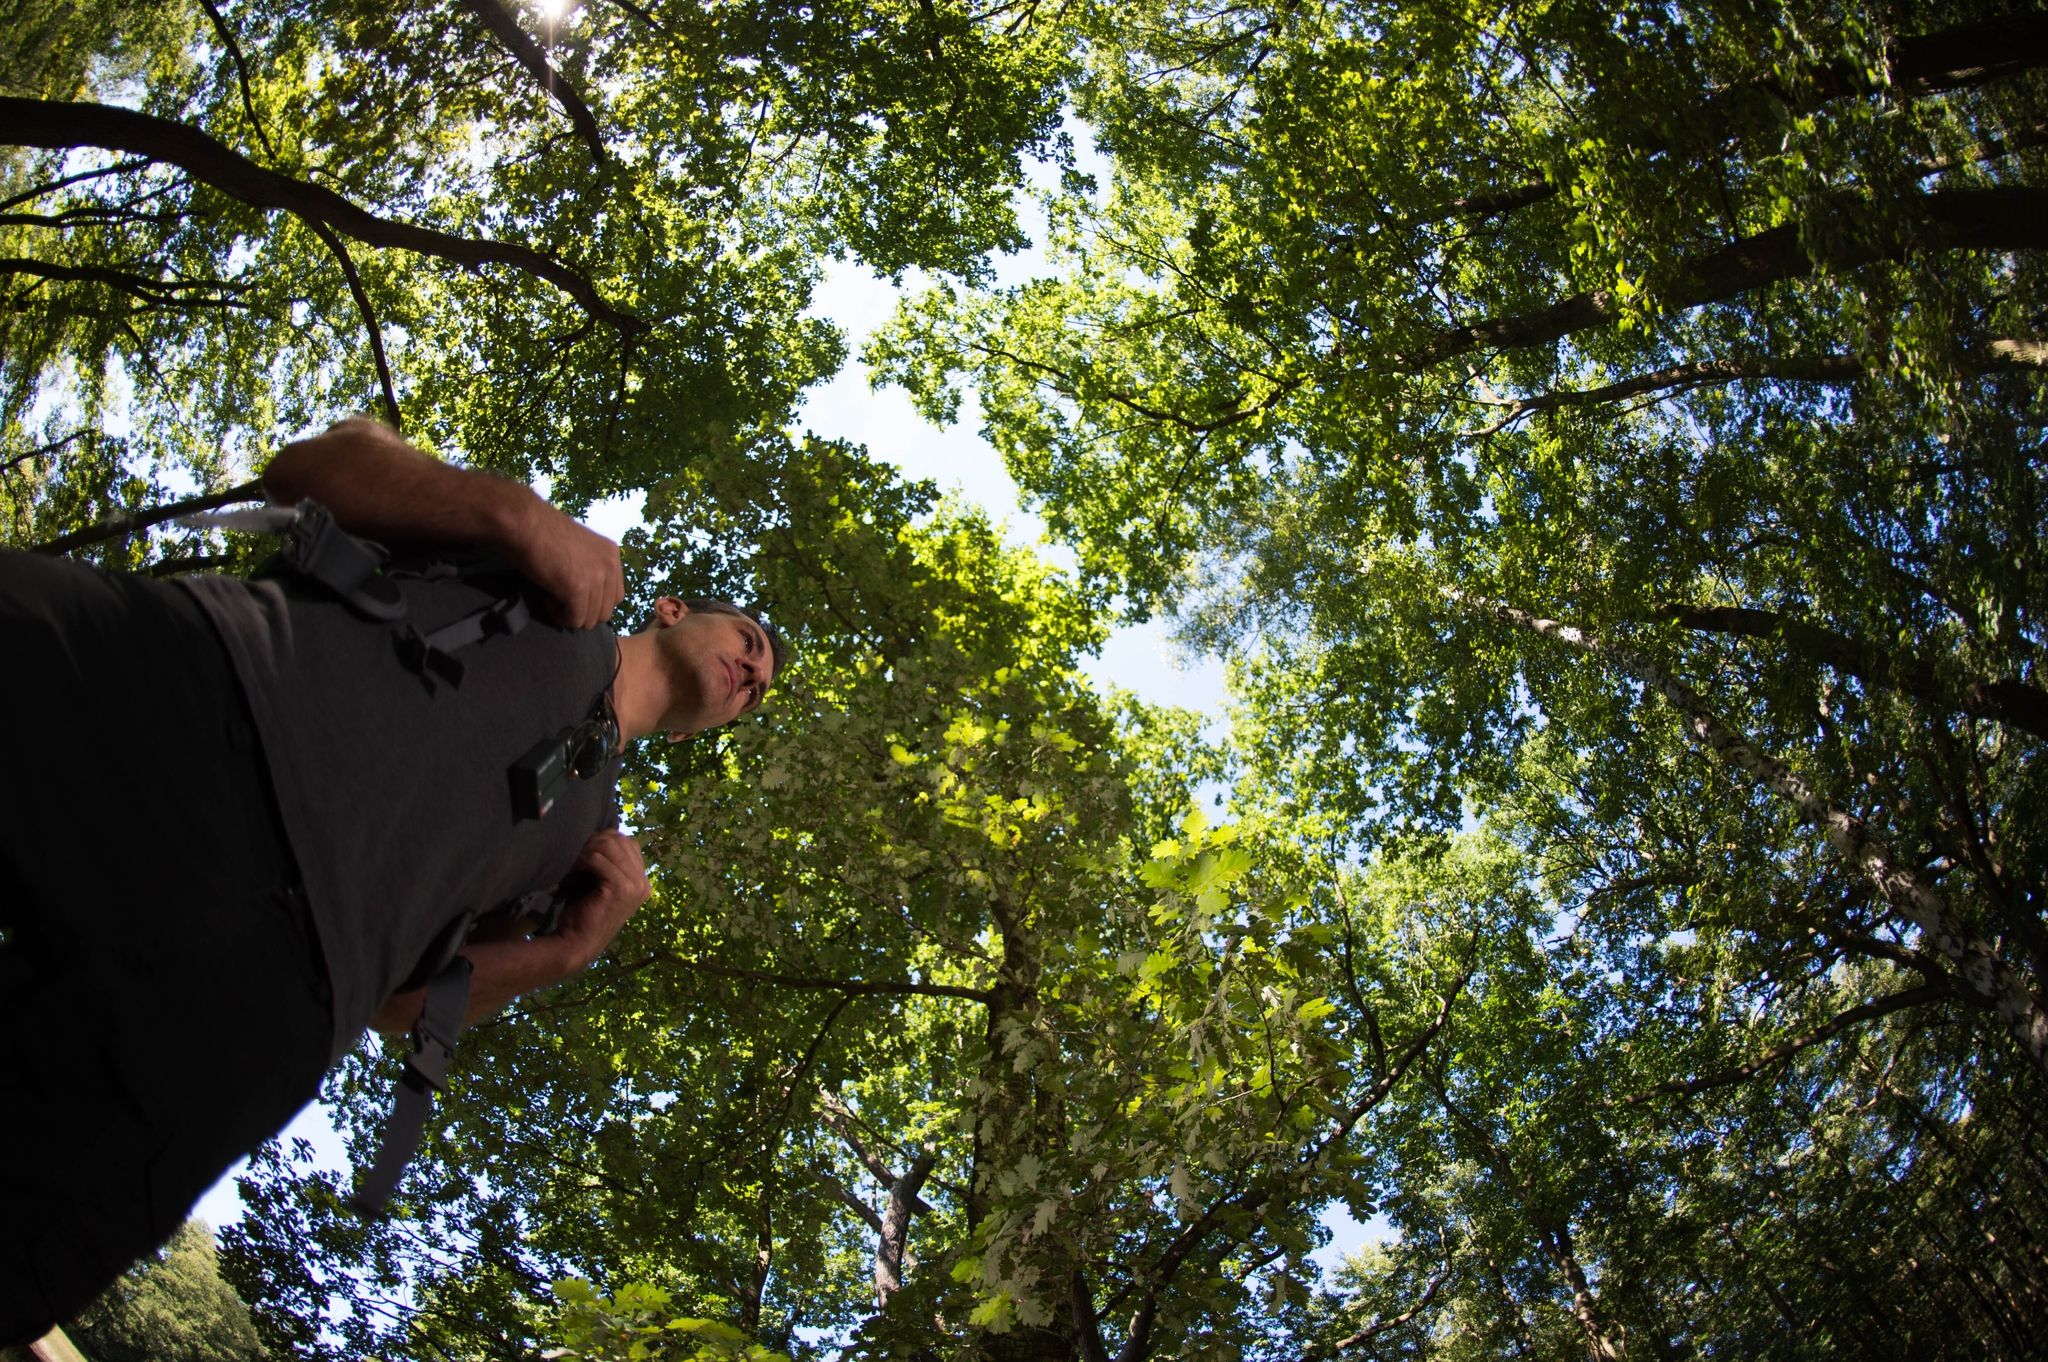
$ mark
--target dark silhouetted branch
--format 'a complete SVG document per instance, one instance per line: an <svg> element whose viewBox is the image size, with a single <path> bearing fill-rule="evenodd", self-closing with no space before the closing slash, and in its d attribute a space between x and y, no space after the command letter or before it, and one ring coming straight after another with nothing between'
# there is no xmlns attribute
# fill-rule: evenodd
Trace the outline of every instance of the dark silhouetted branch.
<svg viewBox="0 0 2048 1362"><path fill-rule="evenodd" d="M1499 420L1471 434L1471 439L1495 434L1529 415L1555 409L1593 407L1652 393L1675 392L1752 380L1828 384L1850 383L1868 374L1868 365L1854 355L1819 355L1701 361L1664 368L1588 390L1550 392L1531 397L1487 403L1507 408ZM1968 374L2048 368L2048 344L1999 338L1984 345L1982 357L1964 356L1958 367Z"/></svg>
<svg viewBox="0 0 2048 1362"><path fill-rule="evenodd" d="M859 995L904 996L908 995L950 997L985 1003L991 1000L991 992L960 986L932 984L912 981L869 982L782 974L723 966L702 959L678 962L685 968L712 975L803 989L832 990Z"/></svg>
<svg viewBox="0 0 2048 1362"><path fill-rule="evenodd" d="M192 126L113 106L0 97L0 143L56 149L95 147L137 154L178 166L203 183L257 208L286 210L306 219L323 221L341 233L371 246L410 251L464 266L507 265L555 285L593 315L627 336L647 331L650 324L607 303L587 277L552 256L527 246L484 238L461 237L411 223L378 217L329 189L263 168Z"/></svg>
<svg viewBox="0 0 2048 1362"><path fill-rule="evenodd" d="M1902 230L1866 234L1844 242L1825 259L1832 270L1902 258L1915 251L1962 249L2033 250L2048 248L2048 190L2017 187L1937 191L1908 197ZM1665 310L1679 311L1735 298L1770 284L1811 275L1820 265L1802 244L1802 225L1789 222L1680 263L1658 293ZM1518 349L1553 343L1575 333L1615 322L1624 313L1624 302L1613 290L1601 289L1578 293L1546 308L1442 329L1411 351L1389 353L1385 358L1395 370L1418 373L1446 360L1477 351ZM1871 206L1845 200L1841 210L1868 215Z"/></svg>
<svg viewBox="0 0 2048 1362"><path fill-rule="evenodd" d="M508 50L522 68L526 70L561 107L600 164L608 160L601 130L592 112L578 94L554 69L543 49L520 25L515 14L499 0L463 0L464 7L477 17Z"/></svg>
<svg viewBox="0 0 2048 1362"><path fill-rule="evenodd" d="M391 430L403 433L403 424L378 320L346 246L327 224L316 219L306 219L308 225L327 247L339 263L365 327Z"/></svg>
<svg viewBox="0 0 2048 1362"><path fill-rule="evenodd" d="M2027 682L1968 679L1954 687L1944 682L1933 666L1893 648L1882 648L1774 611L1737 607L1704 607L1676 604L1659 607L1656 616L1689 629L1779 642L1803 657L1870 684L1895 688L1937 707L2007 724L2048 739L2048 692Z"/></svg>
<svg viewBox="0 0 2048 1362"><path fill-rule="evenodd" d="M80 429L60 438L7 457L0 465L0 469L12 469L24 463L30 462L57 451L91 433L89 429Z"/></svg>
<svg viewBox="0 0 2048 1362"><path fill-rule="evenodd" d="M1745 1082L1770 1067L1787 1060L1857 1024L1913 1007L1927 1005L1954 995L1948 987L1930 984L1909 989L1844 1011L1826 1023L1790 1039L1743 1064L1706 1076L1663 1083L1610 1104L1619 1107L1633 1106L1659 1096L1690 1096L1701 1092Z"/></svg>
<svg viewBox="0 0 2048 1362"><path fill-rule="evenodd" d="M245 308L249 305L236 298L218 296L218 291L237 292L246 290L247 284L220 280L183 280L155 278L107 266L67 265L22 258L0 257L0 275L24 275L68 282L97 283L111 287L154 306ZM197 290L215 290L214 295L200 294Z"/></svg>
<svg viewBox="0 0 2048 1362"><path fill-rule="evenodd" d="M276 150L269 140L255 106L250 84L247 65L240 47L224 17L213 0L200 0L208 14L216 33L233 64L245 109L255 135L266 156L275 161Z"/></svg>

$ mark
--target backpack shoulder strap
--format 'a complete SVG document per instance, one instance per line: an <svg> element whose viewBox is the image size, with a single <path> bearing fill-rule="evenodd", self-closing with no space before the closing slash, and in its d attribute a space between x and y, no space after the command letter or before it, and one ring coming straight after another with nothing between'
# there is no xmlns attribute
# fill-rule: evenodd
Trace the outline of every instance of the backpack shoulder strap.
<svg viewBox="0 0 2048 1362"><path fill-rule="evenodd" d="M445 1090L447 1072L456 1040L463 1028L471 981L472 961L458 954L427 983L422 1013L411 1032L412 1048L395 1089L392 1111L386 1121L378 1156L349 1202L361 1216L379 1214L396 1189L404 1169L416 1151L436 1094Z"/></svg>

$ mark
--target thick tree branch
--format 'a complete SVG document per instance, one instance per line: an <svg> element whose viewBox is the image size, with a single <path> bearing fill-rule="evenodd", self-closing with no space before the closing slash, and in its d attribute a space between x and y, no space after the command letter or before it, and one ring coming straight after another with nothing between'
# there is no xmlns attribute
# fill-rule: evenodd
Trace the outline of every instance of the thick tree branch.
<svg viewBox="0 0 2048 1362"><path fill-rule="evenodd" d="M602 164L608 160L601 129L591 110L568 82L554 69L545 52L521 26L513 12L498 0L462 0L463 5L505 46L521 67L525 69L562 108L597 161Z"/></svg>
<svg viewBox="0 0 2048 1362"><path fill-rule="evenodd" d="M829 1173L814 1170L813 1176L853 1212L879 1237L884 1233L883 1223L880 1216L841 1181Z"/></svg>
<svg viewBox="0 0 2048 1362"><path fill-rule="evenodd" d="M1972 678L1963 682L1959 691L1944 682L1933 666L1893 649L1878 647L1776 612L1740 607L1704 607L1674 604L1660 607L1655 616L1694 630L1781 642L1802 656L1872 685L1893 687L1942 709L1997 721L2048 739L2048 691L2022 681L1990 681Z"/></svg>
<svg viewBox="0 0 2048 1362"><path fill-rule="evenodd" d="M1074 1340L1081 1362L1111 1362L1101 1330L1099 1314L1093 1305L1093 1294L1083 1270L1077 1266L1069 1277L1069 1311L1074 1333Z"/></svg>
<svg viewBox="0 0 2048 1362"><path fill-rule="evenodd" d="M68 282L103 283L153 306L246 308L250 305L236 298L217 296L222 292L233 293L247 290L246 284L228 280L186 280L155 278L107 266L66 265L18 257L0 257L0 275L22 275ZM198 290L213 290L210 296Z"/></svg>
<svg viewBox="0 0 2048 1362"><path fill-rule="evenodd" d="M1915 251L1963 249L2032 250L2048 248L2048 189L2006 187L1987 189L1940 190L1907 198L1904 229L1856 234L1831 251L1825 261L1832 270L1897 259ZM1583 292L1533 312L1491 318L1438 330L1412 350L1387 353L1390 368L1416 373L1473 351L1518 349L1553 343L1577 332L1610 324L1621 317L1625 304L1614 291L1603 289ZM1680 263L1658 294L1666 310L1681 311L1741 296L1769 284L1811 275L1820 264L1803 245L1801 224L1785 224ZM1869 205L1843 202L1844 217L1869 216Z"/></svg>
<svg viewBox="0 0 2048 1362"><path fill-rule="evenodd" d="M900 1176L888 1184L887 1198L878 1234L874 1281L878 1306L884 1307L902 1285L902 1275L912 1213L924 1204L917 1195L936 1165L937 1151L935 1145L925 1144Z"/></svg>
<svg viewBox="0 0 2048 1362"><path fill-rule="evenodd" d="M371 246L405 250L466 266L507 265L555 285L591 314L627 336L648 331L649 323L607 303L588 278L552 256L527 246L481 238L461 237L411 223L380 218L330 190L256 165L195 127L108 105L0 97L0 143L60 150L91 146L141 155L178 166L199 181L257 208L286 210L306 219L323 221L341 233Z"/></svg>
<svg viewBox="0 0 2048 1362"><path fill-rule="evenodd" d="M1619 1107L1634 1106L1659 1096L1686 1096L1747 1081L1759 1073L1837 1035L1852 1026L1909 1008L1931 1004L1953 995L1947 986L1926 984L1845 1010L1824 1024L1785 1041L1753 1059L1732 1068L1696 1078L1670 1081L1607 1104Z"/></svg>
<svg viewBox="0 0 2048 1362"><path fill-rule="evenodd" d="M346 246L327 224L316 219L306 219L307 224L329 249L339 263L365 327L390 427L396 433L402 434L404 428L378 320Z"/></svg>
<svg viewBox="0 0 2048 1362"><path fill-rule="evenodd" d="M77 548L106 541L124 539L150 527L184 516L233 504L261 499L265 494L260 480L253 480L234 488L136 512L128 515L113 517L30 548L30 552L53 555L65 553Z"/></svg>
<svg viewBox="0 0 2048 1362"><path fill-rule="evenodd" d="M893 1182L896 1174L867 1148L853 1128L854 1113L836 1093L825 1089L820 1089L819 1098L825 1123L843 1140L869 1173L885 1186Z"/></svg>

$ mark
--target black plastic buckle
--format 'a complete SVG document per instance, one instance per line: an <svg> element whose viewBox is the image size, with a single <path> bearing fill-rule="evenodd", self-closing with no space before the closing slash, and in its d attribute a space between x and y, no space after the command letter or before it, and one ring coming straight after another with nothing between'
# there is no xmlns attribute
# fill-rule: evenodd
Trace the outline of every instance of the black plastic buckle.
<svg viewBox="0 0 2048 1362"><path fill-rule="evenodd" d="M412 624L394 632L394 645L402 664L425 681L431 694L435 677L454 688L459 688L466 672L465 664L459 659L435 646Z"/></svg>
<svg viewBox="0 0 2048 1362"><path fill-rule="evenodd" d="M406 1060L406 1071L437 1093L446 1091L446 1075L452 1059L454 1044L452 1038L443 1038L428 1027L423 1016L411 1031L413 1050Z"/></svg>

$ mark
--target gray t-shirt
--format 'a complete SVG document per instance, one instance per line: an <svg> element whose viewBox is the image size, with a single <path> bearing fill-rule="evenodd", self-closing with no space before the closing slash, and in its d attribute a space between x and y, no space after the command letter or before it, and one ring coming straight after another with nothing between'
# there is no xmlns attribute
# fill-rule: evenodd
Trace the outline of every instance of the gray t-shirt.
<svg viewBox="0 0 2048 1362"><path fill-rule="evenodd" d="M427 681L400 661L395 625L364 620L325 589L293 577L255 580L194 575L183 579L224 639L261 735L281 814L304 884L333 988L337 1054L351 1048L377 1006L417 969L451 925L487 914L531 893L559 887L590 834L611 820L619 759L592 779L572 780L545 818L519 820L513 809L510 770L536 743L583 721L616 672L616 637L610 628L570 632L536 618L517 634L492 636L453 654L465 665L460 687ZM405 622L425 633L492 602L519 580L504 574L485 578L399 579L409 606Z"/></svg>

